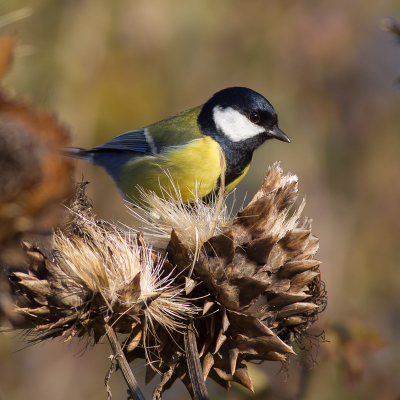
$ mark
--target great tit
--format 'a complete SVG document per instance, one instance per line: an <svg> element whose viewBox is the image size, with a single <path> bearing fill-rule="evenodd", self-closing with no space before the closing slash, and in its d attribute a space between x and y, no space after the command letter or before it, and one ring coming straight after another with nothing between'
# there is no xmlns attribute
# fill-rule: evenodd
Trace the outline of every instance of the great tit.
<svg viewBox="0 0 400 400"><path fill-rule="evenodd" d="M66 155L87 161L100 166L111 176L123 197L132 201L138 200L140 196L140 188L153 191L161 197L164 189L175 196L172 186L178 187L184 202L192 202L195 196L206 199L212 193L219 190L221 169L219 145L224 158L225 184L225 193L229 192L239 183L249 170L254 150L267 140L273 138L290 143L289 138L278 127L277 114L268 100L258 93L245 87L230 87L216 93L202 105L177 114L142 128L127 132L91 149L69 148L63 149Z"/></svg>

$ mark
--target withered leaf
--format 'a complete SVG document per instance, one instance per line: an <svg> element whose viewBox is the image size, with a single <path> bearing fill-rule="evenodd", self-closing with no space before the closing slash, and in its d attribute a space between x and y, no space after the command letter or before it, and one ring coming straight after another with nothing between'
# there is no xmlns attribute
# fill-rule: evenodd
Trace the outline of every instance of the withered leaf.
<svg viewBox="0 0 400 400"><path fill-rule="evenodd" d="M312 282L316 277L320 275L320 272L314 271L305 271L293 277L290 284L290 291L294 292L298 292L302 290L305 286Z"/></svg>
<svg viewBox="0 0 400 400"><path fill-rule="evenodd" d="M214 356L209 351L203 358L203 365L202 363L204 379L207 377L211 369L214 364Z"/></svg>
<svg viewBox="0 0 400 400"><path fill-rule="evenodd" d="M129 340L126 348L126 352L128 353L132 351L140 344L142 337L143 328L141 324L139 323L133 323L133 328L130 334Z"/></svg>
<svg viewBox="0 0 400 400"><path fill-rule="evenodd" d="M233 335L237 335L241 334L250 337L250 338L262 336L273 336L274 334L272 330L271 330L257 318L252 316L229 310L228 311L228 317L231 323L229 330Z"/></svg>
<svg viewBox="0 0 400 400"><path fill-rule="evenodd" d="M244 355L244 360L249 361L263 360L268 361L280 361L282 362L286 360L287 356L276 352L271 351L261 354L248 354Z"/></svg>
<svg viewBox="0 0 400 400"><path fill-rule="evenodd" d="M282 293L277 293L269 294L268 297L268 303L272 309L273 306L276 309L278 309L297 302L300 302L312 296L307 294L303 292L298 293L286 292L280 292Z"/></svg>
<svg viewBox="0 0 400 400"><path fill-rule="evenodd" d="M257 353L262 354L270 351L274 351L280 353L288 353L295 354L292 348L286 344L277 336L263 336L252 338L239 334L235 339L239 349L244 352L249 352L254 355L254 349Z"/></svg>
<svg viewBox="0 0 400 400"><path fill-rule="evenodd" d="M302 260L298 261L293 261L285 263L280 269L278 273L279 277L281 278L285 278L289 279L293 277L295 275L301 273L317 266L321 264L321 262L316 260Z"/></svg>
<svg viewBox="0 0 400 400"><path fill-rule="evenodd" d="M177 234L175 230L172 230L171 235L171 239L167 246L166 251L168 255L168 261L176 267L180 271L181 271L188 267L192 262L185 247L182 243Z"/></svg>
<svg viewBox="0 0 400 400"><path fill-rule="evenodd" d="M300 302L302 303L297 303L286 306L281 309L276 315L280 318L285 318L293 315L300 314L318 308L317 304L312 303L308 303Z"/></svg>

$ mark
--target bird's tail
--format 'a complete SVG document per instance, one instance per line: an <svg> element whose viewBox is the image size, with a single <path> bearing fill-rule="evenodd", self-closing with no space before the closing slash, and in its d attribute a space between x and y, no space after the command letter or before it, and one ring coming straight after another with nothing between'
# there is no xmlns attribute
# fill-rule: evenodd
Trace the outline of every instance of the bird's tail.
<svg viewBox="0 0 400 400"><path fill-rule="evenodd" d="M93 161L93 153L85 149L79 148L64 148L63 147L62 152L63 155L82 160L87 161L92 163Z"/></svg>

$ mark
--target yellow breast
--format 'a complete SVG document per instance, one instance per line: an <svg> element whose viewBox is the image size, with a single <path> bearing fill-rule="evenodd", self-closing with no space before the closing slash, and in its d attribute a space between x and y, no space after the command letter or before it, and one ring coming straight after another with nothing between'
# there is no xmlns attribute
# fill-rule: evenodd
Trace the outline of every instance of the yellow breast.
<svg viewBox="0 0 400 400"><path fill-rule="evenodd" d="M220 161L217 143L209 137L205 137L198 139L192 140L189 144L180 146L172 146L165 149L159 154L141 157L135 157L121 169L120 178L118 183L121 190L130 200L139 200L139 187L148 190L154 191L157 195L162 196L162 188L176 198L171 179L175 186L179 188L183 202L189 202L193 201L196 195L200 198L204 197L217 188L218 180L221 172L220 167Z"/></svg>

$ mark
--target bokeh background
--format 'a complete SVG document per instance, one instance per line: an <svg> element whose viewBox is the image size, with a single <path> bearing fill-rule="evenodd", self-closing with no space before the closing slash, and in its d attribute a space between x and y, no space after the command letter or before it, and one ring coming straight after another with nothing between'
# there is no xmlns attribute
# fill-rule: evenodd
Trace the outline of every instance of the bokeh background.
<svg viewBox="0 0 400 400"><path fill-rule="evenodd" d="M300 197L307 196L306 215L314 219L313 231L321 240L318 256L329 297L327 308L312 331L325 333L326 340L314 354L318 363L310 370L311 362L303 356L292 359L288 375L278 373L280 364L251 365L256 395L234 384L229 394L212 383L208 384L212 398L249 399L400 399L400 87L396 82L400 74L400 50L393 35L382 29L382 19L400 16L400 3L396 0L268 0L203 0L199 1L177 0L15 0L0 2L0 33L16 35L18 43L17 58L6 82L15 92L32 100L37 106L53 110L71 128L72 144L81 147L92 147L126 131L143 126L204 102L216 91L229 86L247 86L265 95L277 110L281 126L293 143L269 142L257 151L252 168L235 193L237 207L249 200L260 185L268 165L279 159L284 170L299 175ZM0 399L83 399L106 398L103 382L109 366L107 343L82 352L83 343L65 344L56 341L28 348L18 336L0 334ZM83 177L92 182L88 190L100 218L128 223L134 222L109 177L101 170L76 161L76 179ZM110 380L114 398L126 398L126 386L118 372ZM182 384L178 383L164 395L164 399L189 398ZM139 363L132 366L142 389L145 367ZM143 390L148 399L156 382Z"/></svg>

